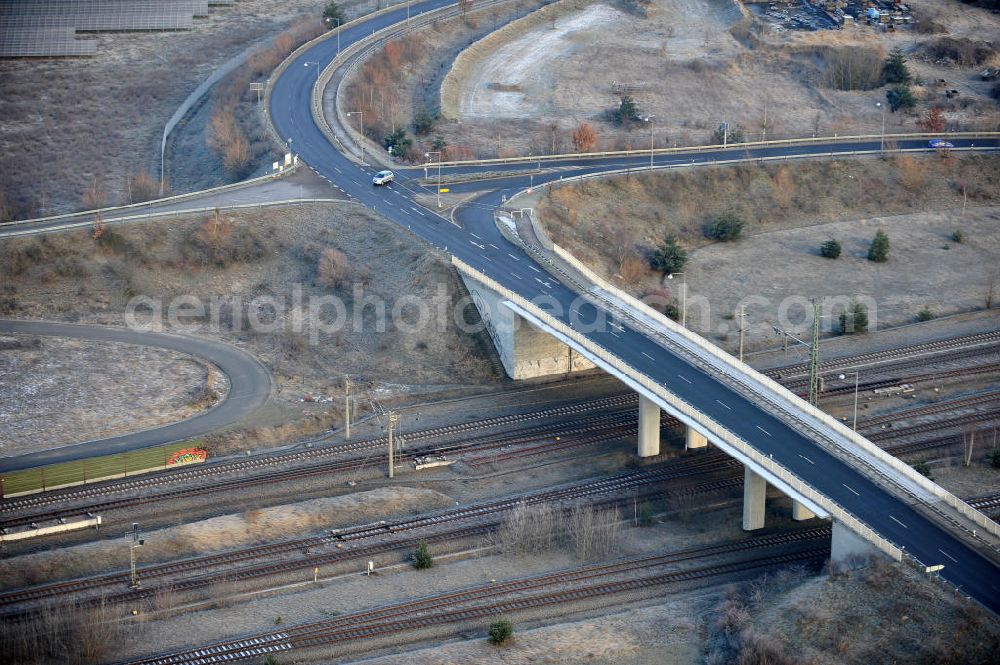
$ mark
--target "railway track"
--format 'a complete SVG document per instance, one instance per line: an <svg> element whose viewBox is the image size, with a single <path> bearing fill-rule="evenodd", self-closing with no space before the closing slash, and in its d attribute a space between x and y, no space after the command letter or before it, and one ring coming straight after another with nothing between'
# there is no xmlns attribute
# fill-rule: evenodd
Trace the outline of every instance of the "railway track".
<svg viewBox="0 0 1000 665"><path fill-rule="evenodd" d="M379 439L369 445L351 448L356 452L368 452L362 456L328 460L313 464L234 478L216 479L211 483L86 502L53 511L36 511L0 520L0 527L5 528L86 512L99 513L175 499L196 497L221 492L234 491L263 484L304 479L328 474L354 471L380 466L384 460L371 454L385 447ZM418 457L456 455L492 449L533 444L538 452L544 447L539 442L551 442L555 450L582 446L636 434L636 414L633 409L607 412L579 420L572 424L556 427L549 425L526 428L511 435L470 438L461 443L441 444L416 448L407 447L399 454L402 462ZM25 502L35 508L51 505L70 499L99 499L103 496L96 486L87 491L74 492L72 496L39 496L37 501L21 501L18 507L7 505L0 506L0 514L24 510ZM138 480L128 488L134 490L141 486ZM160 483L152 478L151 488L160 487ZM406 438L407 443L412 444L413 438Z"/></svg>
<svg viewBox="0 0 1000 665"><path fill-rule="evenodd" d="M971 506L983 512L992 517L994 517L1000 514L1000 493L993 494L970 499L966 502Z"/></svg>
<svg viewBox="0 0 1000 665"><path fill-rule="evenodd" d="M718 545L689 549L657 556L648 556L589 566L494 584L488 584L351 614L333 619L213 644L204 647L132 661L129 665L206 665L257 657L289 650L332 645L448 623L454 623L542 607L646 590L671 583L696 580L799 563L818 563L828 556L830 527L815 528L766 535ZM702 561L714 557L747 553L751 555L733 561L644 575L635 574L665 566ZM761 553L763 549L796 546L793 552Z"/></svg>
<svg viewBox="0 0 1000 665"><path fill-rule="evenodd" d="M653 469L616 475L558 488L513 496L452 509L433 514L331 530L323 535L295 539L139 568L140 578L146 582L178 576L170 585L173 591L187 591L206 587L220 581L241 581L326 565L364 555L357 547L345 550L337 548L386 536L395 536L421 532L420 539L452 539L485 533L496 526L502 514L520 504L530 505L577 500L632 490L667 480L733 470L739 465L721 453L715 452L684 459ZM129 579L127 572L120 572L0 593L0 608L55 598L64 598L71 594L127 586ZM695 488L678 488L675 492L695 494L737 486L739 477L711 481ZM133 600L155 594L156 586L117 594L102 594L101 599ZM486 522L446 533L433 533L434 529L476 519ZM373 554L397 549L401 546L398 540L391 543L377 543L363 551ZM333 547L332 551L312 553L289 560L265 561L280 556Z"/></svg>
<svg viewBox="0 0 1000 665"><path fill-rule="evenodd" d="M961 445L965 434L950 434L944 436L910 442L897 443L883 446L885 451L895 456L899 457L925 451ZM974 431L978 441L989 441L994 433L994 429L976 429Z"/></svg>
<svg viewBox="0 0 1000 665"><path fill-rule="evenodd" d="M939 431L943 429L962 428L993 422L1000 420L1000 412L980 412L978 413L961 415L937 420L907 427L882 430L877 433L867 435L867 438L876 443ZM927 446L927 441L913 442L919 446Z"/></svg>
<svg viewBox="0 0 1000 665"><path fill-rule="evenodd" d="M903 384L917 384L940 381L944 379L962 377L968 377L980 374L1000 373L1000 363L989 364L914 375L898 376L860 383L858 388L861 393L881 388L889 388ZM822 396L842 395L853 394L855 389L852 381L840 386L827 387L822 391Z"/></svg>
<svg viewBox="0 0 1000 665"><path fill-rule="evenodd" d="M859 430L863 432L883 425L926 415L931 415L946 411L958 410L962 408L989 405L1000 402L1000 390L981 394L977 394L957 399L938 402L915 408L895 412L885 415L864 419L860 424Z"/></svg>
<svg viewBox="0 0 1000 665"><path fill-rule="evenodd" d="M22 525L35 521L113 510L162 501L203 495L269 483L300 479L331 472L358 470L366 466L355 460L330 460L347 455L369 453L368 466L376 464L369 456L387 444L385 437L329 445L330 437L321 437L305 443L316 447L257 458L236 460L184 469L162 474L107 482L66 490L0 501L0 516L25 513L0 520L0 528ZM408 432L404 438L409 444L430 439L453 438L506 426L515 426L549 418L582 416L594 410L627 409L638 403L635 393L626 393L526 413L494 417L478 421ZM886 362L919 354L934 354L933 362L960 354L976 355L993 348L1000 350L1000 331L907 347L899 350L860 355L831 362L829 366L852 366L867 362ZM589 438L579 434L562 434L551 426L540 425L532 431L530 427L521 427L521 436L538 435L538 440L524 449L471 457L467 462L474 467L491 462L568 449L598 442L601 436L594 430ZM445 445L411 452L406 456L454 454L473 451L468 442L464 448ZM514 448L532 443L528 440L499 440L492 438L493 448ZM164 492L150 491L173 484L204 482L201 488L181 488ZM109 493L130 493L136 496L107 499ZM977 368L950 371L944 374L964 374ZM71 508L54 508L66 502L79 502ZM486 449L491 445L480 437L478 442ZM894 378L883 383L890 386L900 380ZM788 372L787 367L770 373ZM625 436L632 432L623 430L620 435ZM664 424L675 424L670 418Z"/></svg>
<svg viewBox="0 0 1000 665"><path fill-rule="evenodd" d="M889 363L901 363L912 360L919 366L925 366L929 362L953 361L991 352L1000 352L1000 330L996 330L944 340L940 340L880 351L849 356L820 363L820 371L825 372L844 369L854 369ZM804 382L808 380L809 364L804 363L772 369L764 373L772 378L794 381L801 377Z"/></svg>
<svg viewBox="0 0 1000 665"><path fill-rule="evenodd" d="M329 436L301 442L313 446L318 444L323 446L266 456L188 467L157 475L110 481L0 501L0 514L56 504L63 501L102 497L109 492L144 491L166 485L210 479L223 475L250 472L347 454L365 452L386 446L387 438L380 437L331 445ZM637 404L637 396L626 393L520 414L494 417L472 422L405 432L404 439L409 442L431 439L451 438L508 425L520 425L534 420L576 416L595 410L620 409Z"/></svg>

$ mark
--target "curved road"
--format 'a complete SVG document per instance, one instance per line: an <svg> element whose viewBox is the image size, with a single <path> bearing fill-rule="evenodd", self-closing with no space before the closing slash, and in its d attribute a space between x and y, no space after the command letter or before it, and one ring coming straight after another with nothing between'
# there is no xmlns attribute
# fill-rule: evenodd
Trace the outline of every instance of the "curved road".
<svg viewBox="0 0 1000 665"><path fill-rule="evenodd" d="M807 482L825 496L926 565L944 564L943 576L994 611L1000 611L1000 567L908 503L913 500L892 493L855 468L827 452L824 447L744 397L711 374L693 365L625 321L586 335L631 368L657 382ZM433 245L448 252L530 301L554 303L562 310L551 314L567 326L592 319L600 313L593 304L578 300L578 294L545 274L546 269L501 236L493 221L493 211L501 202L502 188L513 192L529 186L532 177L516 174L506 179L455 186L454 191L476 191L491 188L459 209L455 225L415 203L414 194L427 192L403 179L386 187L374 188L371 183L372 168L361 167L333 148L315 123L311 113L311 94L316 75L305 63L312 62L324 67L336 56L336 40L325 40L304 51L290 64L273 86L270 114L279 136L291 138L298 154L308 165L354 198ZM702 163L734 158L827 155L880 148L878 142L776 147L732 150L706 150L695 154L662 156L654 161L656 166ZM599 160L571 157L546 164L563 170L535 177L534 185L560 177L627 167L649 168L649 155ZM405 20L405 10L384 14L344 31L341 42L349 44L372 34L372 30ZM952 141L958 148L997 149L997 139ZM926 149L926 140L900 141L899 148ZM446 0L432 0L412 6L423 10L448 4ZM463 171L496 171L498 166L468 166ZM530 162L514 167L526 171L536 166ZM423 171L410 169L411 177Z"/></svg>
<svg viewBox="0 0 1000 665"><path fill-rule="evenodd" d="M217 366L229 379L230 389L225 399L213 408L183 421L128 434L13 457L0 457L0 472L4 472L98 455L112 454L145 447L169 443L203 435L235 423L264 404L270 396L271 378L266 368L251 355L233 346L212 340L175 334L149 332L96 325L88 325L43 321L0 320L0 333L20 333L41 336L51 336L157 347L196 356Z"/></svg>

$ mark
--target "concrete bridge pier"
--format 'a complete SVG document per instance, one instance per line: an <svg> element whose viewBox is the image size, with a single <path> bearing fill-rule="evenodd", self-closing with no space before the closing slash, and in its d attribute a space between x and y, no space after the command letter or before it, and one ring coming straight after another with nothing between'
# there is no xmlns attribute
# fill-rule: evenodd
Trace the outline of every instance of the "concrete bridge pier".
<svg viewBox="0 0 1000 665"><path fill-rule="evenodd" d="M638 410L638 457L649 457L658 455L660 451L660 425L661 411L658 405L651 400L640 394Z"/></svg>
<svg viewBox="0 0 1000 665"><path fill-rule="evenodd" d="M799 502L793 499L792 502L792 519L796 521L803 521L815 518L815 514Z"/></svg>
<svg viewBox="0 0 1000 665"><path fill-rule="evenodd" d="M707 447L708 441L706 437L697 431L690 427L686 427L685 449L698 449Z"/></svg>
<svg viewBox="0 0 1000 665"><path fill-rule="evenodd" d="M763 528L765 523L765 507L767 483L765 478L753 472L749 467L745 465L743 510L742 529L748 531Z"/></svg>

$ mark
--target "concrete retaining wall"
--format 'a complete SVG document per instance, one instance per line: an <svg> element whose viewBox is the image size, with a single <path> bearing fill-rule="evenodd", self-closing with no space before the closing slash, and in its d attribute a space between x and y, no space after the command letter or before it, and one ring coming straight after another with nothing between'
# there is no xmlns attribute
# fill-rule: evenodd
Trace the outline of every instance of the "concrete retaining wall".
<svg viewBox="0 0 1000 665"><path fill-rule="evenodd" d="M510 378L517 380L570 373L595 368L594 364L557 339L531 326L504 304L506 298L464 273L459 273L480 313L486 329L494 343L505 371Z"/></svg>

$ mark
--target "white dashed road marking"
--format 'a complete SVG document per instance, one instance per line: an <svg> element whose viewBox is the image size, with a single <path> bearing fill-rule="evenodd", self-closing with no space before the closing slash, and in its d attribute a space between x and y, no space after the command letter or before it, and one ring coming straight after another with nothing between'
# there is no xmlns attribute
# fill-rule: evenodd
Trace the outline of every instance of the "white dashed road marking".
<svg viewBox="0 0 1000 665"><path fill-rule="evenodd" d="M692 384L692 381L686 377L682 375L678 374L677 376L686 382L690 384Z"/></svg>
<svg viewBox="0 0 1000 665"><path fill-rule="evenodd" d="M651 360L655 360L655 358L649 354L643 351L642 354Z"/></svg>
<svg viewBox="0 0 1000 665"><path fill-rule="evenodd" d="M857 496L860 496L860 494L855 490L849 486L846 486L848 485L842 483L842 485Z"/></svg>
<svg viewBox="0 0 1000 665"><path fill-rule="evenodd" d="M768 436L771 436L770 432L763 428L758 425L758 426L755 427Z"/></svg>
<svg viewBox="0 0 1000 665"><path fill-rule="evenodd" d="M890 519L891 519L905 528L909 528L906 525L892 515L889 515Z"/></svg>
<svg viewBox="0 0 1000 665"><path fill-rule="evenodd" d="M724 407L728 410L731 410L731 407L730 407L726 404L720 400L716 399L715 401Z"/></svg>
<svg viewBox="0 0 1000 665"><path fill-rule="evenodd" d="M816 464L811 459L803 455L799 454L797 455L811 464Z"/></svg>
<svg viewBox="0 0 1000 665"><path fill-rule="evenodd" d="M940 549L939 548L939 552L940 552L945 556L955 563L958 563L957 559L956 559L947 553Z"/></svg>

